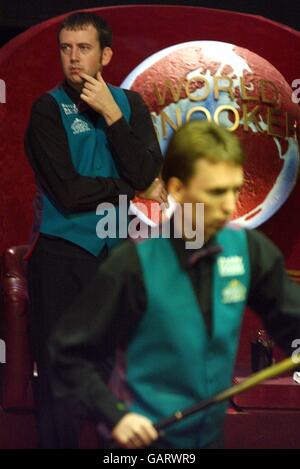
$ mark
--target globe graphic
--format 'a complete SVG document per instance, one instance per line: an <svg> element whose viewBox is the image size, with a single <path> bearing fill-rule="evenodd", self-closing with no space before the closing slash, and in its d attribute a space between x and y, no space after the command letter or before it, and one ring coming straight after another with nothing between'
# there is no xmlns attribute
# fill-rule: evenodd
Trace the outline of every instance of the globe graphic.
<svg viewBox="0 0 300 469"><path fill-rule="evenodd" d="M291 100L292 90L279 71L265 59L250 51L232 44L214 41L193 41L172 46L157 52L143 61L126 77L120 86L140 92L149 109L162 151L164 155L171 135L179 126L190 120L197 119L209 119L239 135L246 153L245 180L233 218L234 223L250 228L254 228L262 224L274 214L287 199L296 183L299 163L299 148L296 132L300 117L299 107ZM137 210L138 215L146 216L146 222L155 223L150 210L142 214Z"/></svg>

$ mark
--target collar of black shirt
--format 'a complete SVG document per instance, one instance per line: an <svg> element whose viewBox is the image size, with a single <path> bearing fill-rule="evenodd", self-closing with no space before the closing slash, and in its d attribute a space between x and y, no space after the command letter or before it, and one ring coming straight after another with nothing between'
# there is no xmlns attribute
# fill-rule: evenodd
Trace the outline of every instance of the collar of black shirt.
<svg viewBox="0 0 300 469"><path fill-rule="evenodd" d="M171 242L174 248L178 258L180 264L183 269L187 270L192 268L196 266L201 259L210 257L212 260L215 255L219 253L223 250L221 246L217 244L215 237L212 238L199 249L186 249L186 243L184 239L171 236Z"/></svg>
<svg viewBox="0 0 300 469"><path fill-rule="evenodd" d="M80 92L71 87L71 86L65 79L62 84L63 88L70 98L76 105L80 112L83 112L92 111L90 107L90 106L80 99Z"/></svg>

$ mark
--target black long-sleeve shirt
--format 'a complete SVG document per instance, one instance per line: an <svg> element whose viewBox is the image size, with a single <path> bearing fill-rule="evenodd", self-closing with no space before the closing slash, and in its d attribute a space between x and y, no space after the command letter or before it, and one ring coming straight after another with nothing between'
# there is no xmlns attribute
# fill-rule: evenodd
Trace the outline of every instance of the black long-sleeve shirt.
<svg viewBox="0 0 300 469"><path fill-rule="evenodd" d="M27 156L39 183L64 211L71 213L86 211L94 211L100 202L118 203L118 195L127 195L130 199L134 197L136 191L141 191L147 188L158 174L163 160L149 112L140 95L132 91L124 90L128 99L131 110L131 116L128 124L124 116L105 129L113 157L120 174L120 178L93 177L83 176L76 171L73 165L67 138L58 104L50 94L43 94L33 105L30 119L25 138L25 148ZM72 100L82 111L87 112L91 121L95 124L99 115L82 101L78 92L64 81L64 89Z"/></svg>
<svg viewBox="0 0 300 469"><path fill-rule="evenodd" d="M52 337L49 346L50 356L52 360L53 385L56 396L64 398L74 399L83 406L85 414L96 420L105 420L110 427L114 426L127 411L106 386L99 368L101 361L119 346L123 347L134 333L137 324L147 307L147 298L141 265L133 242L129 240L114 250L109 258L99 268L97 275L81 297L77 299L70 311L61 321ZM300 287L288 278L285 270L283 257L277 248L262 233L247 230L251 278L247 303L261 317L268 332L289 356L292 352L292 341L300 337ZM195 252L185 249L184 241L174 238L172 243L182 268L188 272L209 333L212 327L212 268L214 260L213 254L204 256L197 262L190 262ZM214 239L205 248L214 246ZM174 278L174 288L181 288L176 283Z"/></svg>

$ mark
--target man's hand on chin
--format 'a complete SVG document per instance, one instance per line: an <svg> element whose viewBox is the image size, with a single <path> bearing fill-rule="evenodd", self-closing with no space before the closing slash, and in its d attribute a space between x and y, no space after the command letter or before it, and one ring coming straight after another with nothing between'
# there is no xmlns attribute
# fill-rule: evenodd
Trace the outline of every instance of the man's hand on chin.
<svg viewBox="0 0 300 469"><path fill-rule="evenodd" d="M79 75L84 81L80 96L81 99L97 112L103 116L108 126L111 125L122 117L122 113L119 107L115 101L107 85L103 79L100 72L98 72L95 78L82 72Z"/></svg>

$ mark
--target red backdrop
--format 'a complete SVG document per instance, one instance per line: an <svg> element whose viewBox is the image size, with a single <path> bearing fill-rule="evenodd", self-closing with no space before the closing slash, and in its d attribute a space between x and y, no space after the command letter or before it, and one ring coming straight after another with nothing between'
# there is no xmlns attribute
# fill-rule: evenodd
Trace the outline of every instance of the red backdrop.
<svg viewBox="0 0 300 469"><path fill-rule="evenodd" d="M247 48L268 60L280 71L289 83L300 76L299 62L300 34L292 29L261 17L218 10L193 7L148 5L99 8L94 10L106 18L111 25L114 32L114 59L105 72L105 78L117 86L137 64L156 51L174 44L194 40L217 40L231 43ZM32 218L32 199L34 192L34 184L31 171L24 157L23 146L23 137L32 101L46 90L51 88L62 78L56 42L56 29L61 17L57 17L32 28L20 35L3 47L0 53L0 78L6 82L6 104L0 104L0 158L1 170L0 217L0 252L9 245L27 242ZM297 221L299 190L299 183L285 205L262 228L279 246L285 254L290 269L299 269L300 257L300 225Z"/></svg>
<svg viewBox="0 0 300 469"><path fill-rule="evenodd" d="M114 32L114 57L112 63L106 68L104 77L113 84L119 85L132 69L148 56L164 48L178 43L196 40L211 40L227 42L249 49L272 63L283 75L290 85L295 78L300 78L299 56L300 44L300 33L287 27L261 17L219 10L194 7L149 5L145 6L134 6L126 6L99 8L91 10L100 14L109 22ZM57 24L63 17L57 17L34 27L15 38L0 50L0 78L6 82L6 104L0 104L0 158L1 180L0 205L0 254L7 246L28 242L32 220L32 201L34 193L34 183L31 170L24 156L23 145L23 137L31 106L33 100L45 91L51 88L62 78L56 41ZM294 270L297 277L300 267L300 225L297 219L299 211L300 186L298 183L290 197L280 210L260 228L284 251L288 268Z"/></svg>

